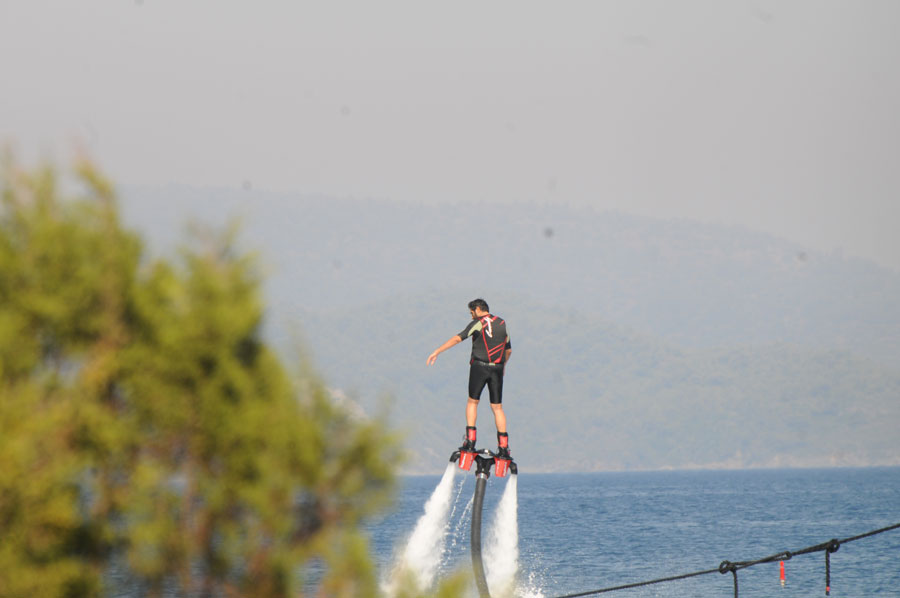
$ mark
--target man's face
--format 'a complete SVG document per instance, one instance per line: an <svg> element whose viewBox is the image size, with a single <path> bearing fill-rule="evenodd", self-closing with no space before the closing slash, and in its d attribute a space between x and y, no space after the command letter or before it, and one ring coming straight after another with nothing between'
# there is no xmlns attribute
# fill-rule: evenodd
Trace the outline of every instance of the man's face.
<svg viewBox="0 0 900 598"><path fill-rule="evenodd" d="M470 310L470 314L472 319L476 319L476 314L474 310Z"/></svg>

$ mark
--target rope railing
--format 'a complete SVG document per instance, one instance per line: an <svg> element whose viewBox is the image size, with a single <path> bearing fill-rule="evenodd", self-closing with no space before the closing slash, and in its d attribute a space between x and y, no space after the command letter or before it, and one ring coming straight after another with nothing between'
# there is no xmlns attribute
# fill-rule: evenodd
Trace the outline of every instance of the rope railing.
<svg viewBox="0 0 900 598"><path fill-rule="evenodd" d="M825 555L825 595L829 597L831 586L831 572L830 555L838 550L841 545L900 528L900 523L892 525L840 540L834 539L794 551L784 551L758 559L749 561L722 561L717 568L704 570L661 578L569 594L553 597L557 598L578 598L621 590L680 580L715 573L726 574L730 572L733 577L734 597L739 598L738 571L758 564L789 560L795 556L824 551Z"/></svg>

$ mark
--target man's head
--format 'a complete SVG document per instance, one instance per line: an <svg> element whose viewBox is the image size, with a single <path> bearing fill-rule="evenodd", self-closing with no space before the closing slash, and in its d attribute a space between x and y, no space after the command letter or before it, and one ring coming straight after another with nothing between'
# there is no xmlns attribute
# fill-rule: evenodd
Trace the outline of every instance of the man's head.
<svg viewBox="0 0 900 598"><path fill-rule="evenodd" d="M468 307L474 318L475 317L479 317L486 314L490 313L489 307L486 301L480 298L476 298L468 303Z"/></svg>

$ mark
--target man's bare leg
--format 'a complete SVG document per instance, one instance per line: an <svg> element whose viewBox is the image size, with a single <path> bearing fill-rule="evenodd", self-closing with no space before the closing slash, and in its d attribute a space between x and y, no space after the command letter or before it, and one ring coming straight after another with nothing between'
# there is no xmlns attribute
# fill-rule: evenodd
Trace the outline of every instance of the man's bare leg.
<svg viewBox="0 0 900 598"><path fill-rule="evenodd" d="M506 433L506 418L501 403L494 404L490 404L493 412L498 433Z"/></svg>
<svg viewBox="0 0 900 598"><path fill-rule="evenodd" d="M475 425L477 417L477 410L479 402L477 399L468 398L466 409L466 418L467 424L465 438L461 450L474 451L477 437L477 433Z"/></svg>
<svg viewBox="0 0 900 598"><path fill-rule="evenodd" d="M479 400L471 398L468 398L466 410L466 418L467 426L475 427L476 423Z"/></svg>

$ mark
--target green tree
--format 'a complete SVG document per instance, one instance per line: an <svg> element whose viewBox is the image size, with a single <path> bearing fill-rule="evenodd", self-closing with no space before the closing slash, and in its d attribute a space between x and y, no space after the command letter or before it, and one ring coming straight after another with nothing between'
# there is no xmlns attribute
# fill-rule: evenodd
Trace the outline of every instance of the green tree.
<svg viewBox="0 0 900 598"><path fill-rule="evenodd" d="M320 592L330 596L374 596L377 592L375 572L359 523L389 501L401 448L380 419L358 420L334 404L317 376L300 367L293 378L259 334L263 316L258 269L253 258L236 250L232 235L206 235L181 252L181 260L146 260L139 237L121 227L113 187L86 161L77 167L83 196L64 200L53 168L25 172L9 158L3 168L0 242L0 597L102 596L104 576L114 560L153 597L169 593L273 598L298 595L304 565L314 559L326 566ZM440 592L453 593L460 583L457 578Z"/></svg>

